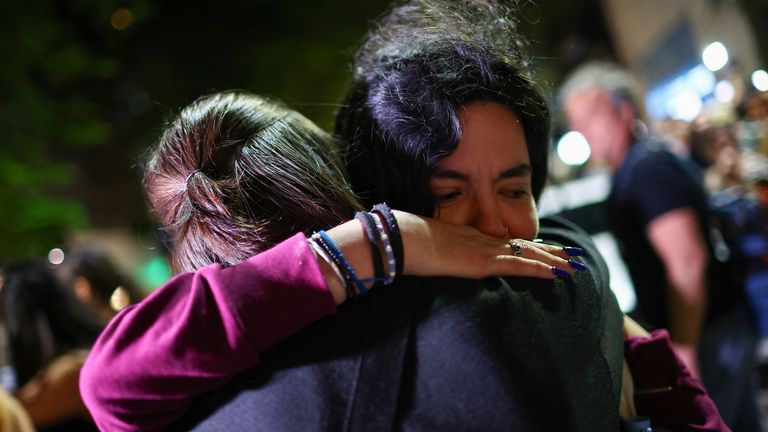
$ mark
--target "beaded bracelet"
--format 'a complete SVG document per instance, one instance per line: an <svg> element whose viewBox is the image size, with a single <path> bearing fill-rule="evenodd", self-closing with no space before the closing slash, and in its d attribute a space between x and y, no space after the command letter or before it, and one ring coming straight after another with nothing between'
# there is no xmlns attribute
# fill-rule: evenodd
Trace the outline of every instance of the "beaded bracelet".
<svg viewBox="0 0 768 432"><path fill-rule="evenodd" d="M346 281L347 294L350 299L354 299L359 295L364 295L367 291L364 282L359 279L354 270L344 257L342 252L325 231L321 230L313 234L312 238L316 240L318 243L338 265Z"/></svg>
<svg viewBox="0 0 768 432"><path fill-rule="evenodd" d="M306 240L314 252L329 265L336 276L340 281L342 285L346 287L346 282L338 266L330 257L323 247L321 246L311 238Z"/></svg>
<svg viewBox="0 0 768 432"><path fill-rule="evenodd" d="M349 282L348 276L346 274L342 269L342 263L330 250L317 232L315 232L309 239L315 246L323 251L323 256L329 258L334 264L335 269L339 270L339 275L341 276L341 280L348 298L351 299L356 297L357 293L354 287Z"/></svg>
<svg viewBox="0 0 768 432"><path fill-rule="evenodd" d="M388 235L383 227L382 216L377 213L373 213L371 217L374 221L376 227L379 232L379 237L386 256L386 263L387 265L386 278L383 284L388 285L393 282L396 275L396 262L393 249Z"/></svg>
<svg viewBox="0 0 768 432"><path fill-rule="evenodd" d="M387 224L389 231L389 236L396 263L396 275L402 275L404 259L404 254L402 238L398 223L387 203L381 203L373 206L373 211L383 216Z"/></svg>
<svg viewBox="0 0 768 432"><path fill-rule="evenodd" d="M366 236L369 241L371 251L374 270L374 280L379 281L384 281L384 269L382 263L382 259L378 244L384 231L377 231L374 218L370 213L360 211L355 214L355 219L359 220L363 226ZM380 285L380 282L375 282L374 287Z"/></svg>

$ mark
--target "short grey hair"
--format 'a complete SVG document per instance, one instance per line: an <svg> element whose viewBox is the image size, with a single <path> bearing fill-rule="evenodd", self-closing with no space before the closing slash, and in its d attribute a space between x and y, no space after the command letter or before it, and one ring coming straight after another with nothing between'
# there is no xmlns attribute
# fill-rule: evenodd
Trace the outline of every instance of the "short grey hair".
<svg viewBox="0 0 768 432"><path fill-rule="evenodd" d="M559 91L559 100L561 105L574 94L581 91L591 89L603 89L610 93L614 101L626 101L632 104L638 117L642 116L643 111L638 92L640 87L634 77L626 70L614 63L595 60L582 64L567 76Z"/></svg>

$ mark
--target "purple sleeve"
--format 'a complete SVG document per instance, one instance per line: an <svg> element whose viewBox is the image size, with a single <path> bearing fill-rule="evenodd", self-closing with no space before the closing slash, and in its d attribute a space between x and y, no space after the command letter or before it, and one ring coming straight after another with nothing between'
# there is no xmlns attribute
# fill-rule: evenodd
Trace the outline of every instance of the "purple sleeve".
<svg viewBox="0 0 768 432"><path fill-rule="evenodd" d="M722 419L717 408L700 381L694 377L674 352L666 330L655 330L649 338L634 337L625 340L625 357L633 378L635 394L634 399L638 416L651 418L653 428L665 428L678 431L731 431Z"/></svg>
<svg viewBox="0 0 768 432"><path fill-rule="evenodd" d="M336 308L321 271L303 235L298 234L268 250L228 269L213 264L194 272L176 276L140 303L125 310L113 319L95 344L81 372L80 385L83 398L100 429L105 431L164 430L186 410L197 396L223 385L235 375L258 364L261 352L300 329L321 318L335 313Z"/></svg>

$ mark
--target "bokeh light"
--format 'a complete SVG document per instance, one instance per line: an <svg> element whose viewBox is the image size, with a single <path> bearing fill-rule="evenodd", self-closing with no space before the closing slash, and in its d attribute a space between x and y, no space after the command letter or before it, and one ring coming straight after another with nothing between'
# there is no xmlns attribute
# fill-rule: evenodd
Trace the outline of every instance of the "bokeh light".
<svg viewBox="0 0 768 432"><path fill-rule="evenodd" d="M56 265L63 263L65 256L65 255L62 249L58 248L54 248L49 251L48 256L48 260L51 264Z"/></svg>
<svg viewBox="0 0 768 432"><path fill-rule="evenodd" d="M677 120L692 121L701 111L703 106L701 98L694 91L684 91L672 97L667 103L666 109L670 117Z"/></svg>
<svg viewBox="0 0 768 432"><path fill-rule="evenodd" d="M732 83L728 80L724 80L717 83L715 87L714 92L715 98L719 101L724 103L728 103L732 101L735 95L735 89Z"/></svg>
<svg viewBox="0 0 768 432"><path fill-rule="evenodd" d="M757 90L762 91L768 91L768 72L762 70L757 70L752 73L751 77L751 81L753 85Z"/></svg>
<svg viewBox="0 0 768 432"><path fill-rule="evenodd" d="M132 24L133 18L131 11L127 9L118 9L113 12L111 17L110 22L113 28L117 30L124 30L128 28Z"/></svg>
<svg viewBox="0 0 768 432"><path fill-rule="evenodd" d="M720 42L712 42L702 51L702 60L705 66L710 70L714 72L723 68L727 63L729 58L726 47Z"/></svg>
<svg viewBox="0 0 768 432"><path fill-rule="evenodd" d="M131 300L128 292L123 286L118 286L113 292L110 298L110 306L113 311L118 312L120 311L129 305Z"/></svg>
<svg viewBox="0 0 768 432"><path fill-rule="evenodd" d="M564 134L557 143L557 155L566 165L573 166L578 166L582 165L588 160L591 155L591 150L588 142L582 133L571 131Z"/></svg>

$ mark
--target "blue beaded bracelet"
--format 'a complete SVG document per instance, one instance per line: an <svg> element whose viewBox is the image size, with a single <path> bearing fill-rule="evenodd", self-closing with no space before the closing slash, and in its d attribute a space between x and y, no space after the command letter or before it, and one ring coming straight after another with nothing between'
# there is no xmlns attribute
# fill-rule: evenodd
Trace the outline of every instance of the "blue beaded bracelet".
<svg viewBox="0 0 768 432"><path fill-rule="evenodd" d="M364 295L367 291L365 283L358 278L355 271L347 261L341 251L326 232L321 230L312 235L314 239L317 235L320 240L320 245L328 252L331 257L340 267L348 284L352 284L357 290L357 295L350 296L348 291L348 296L354 299L358 295Z"/></svg>

